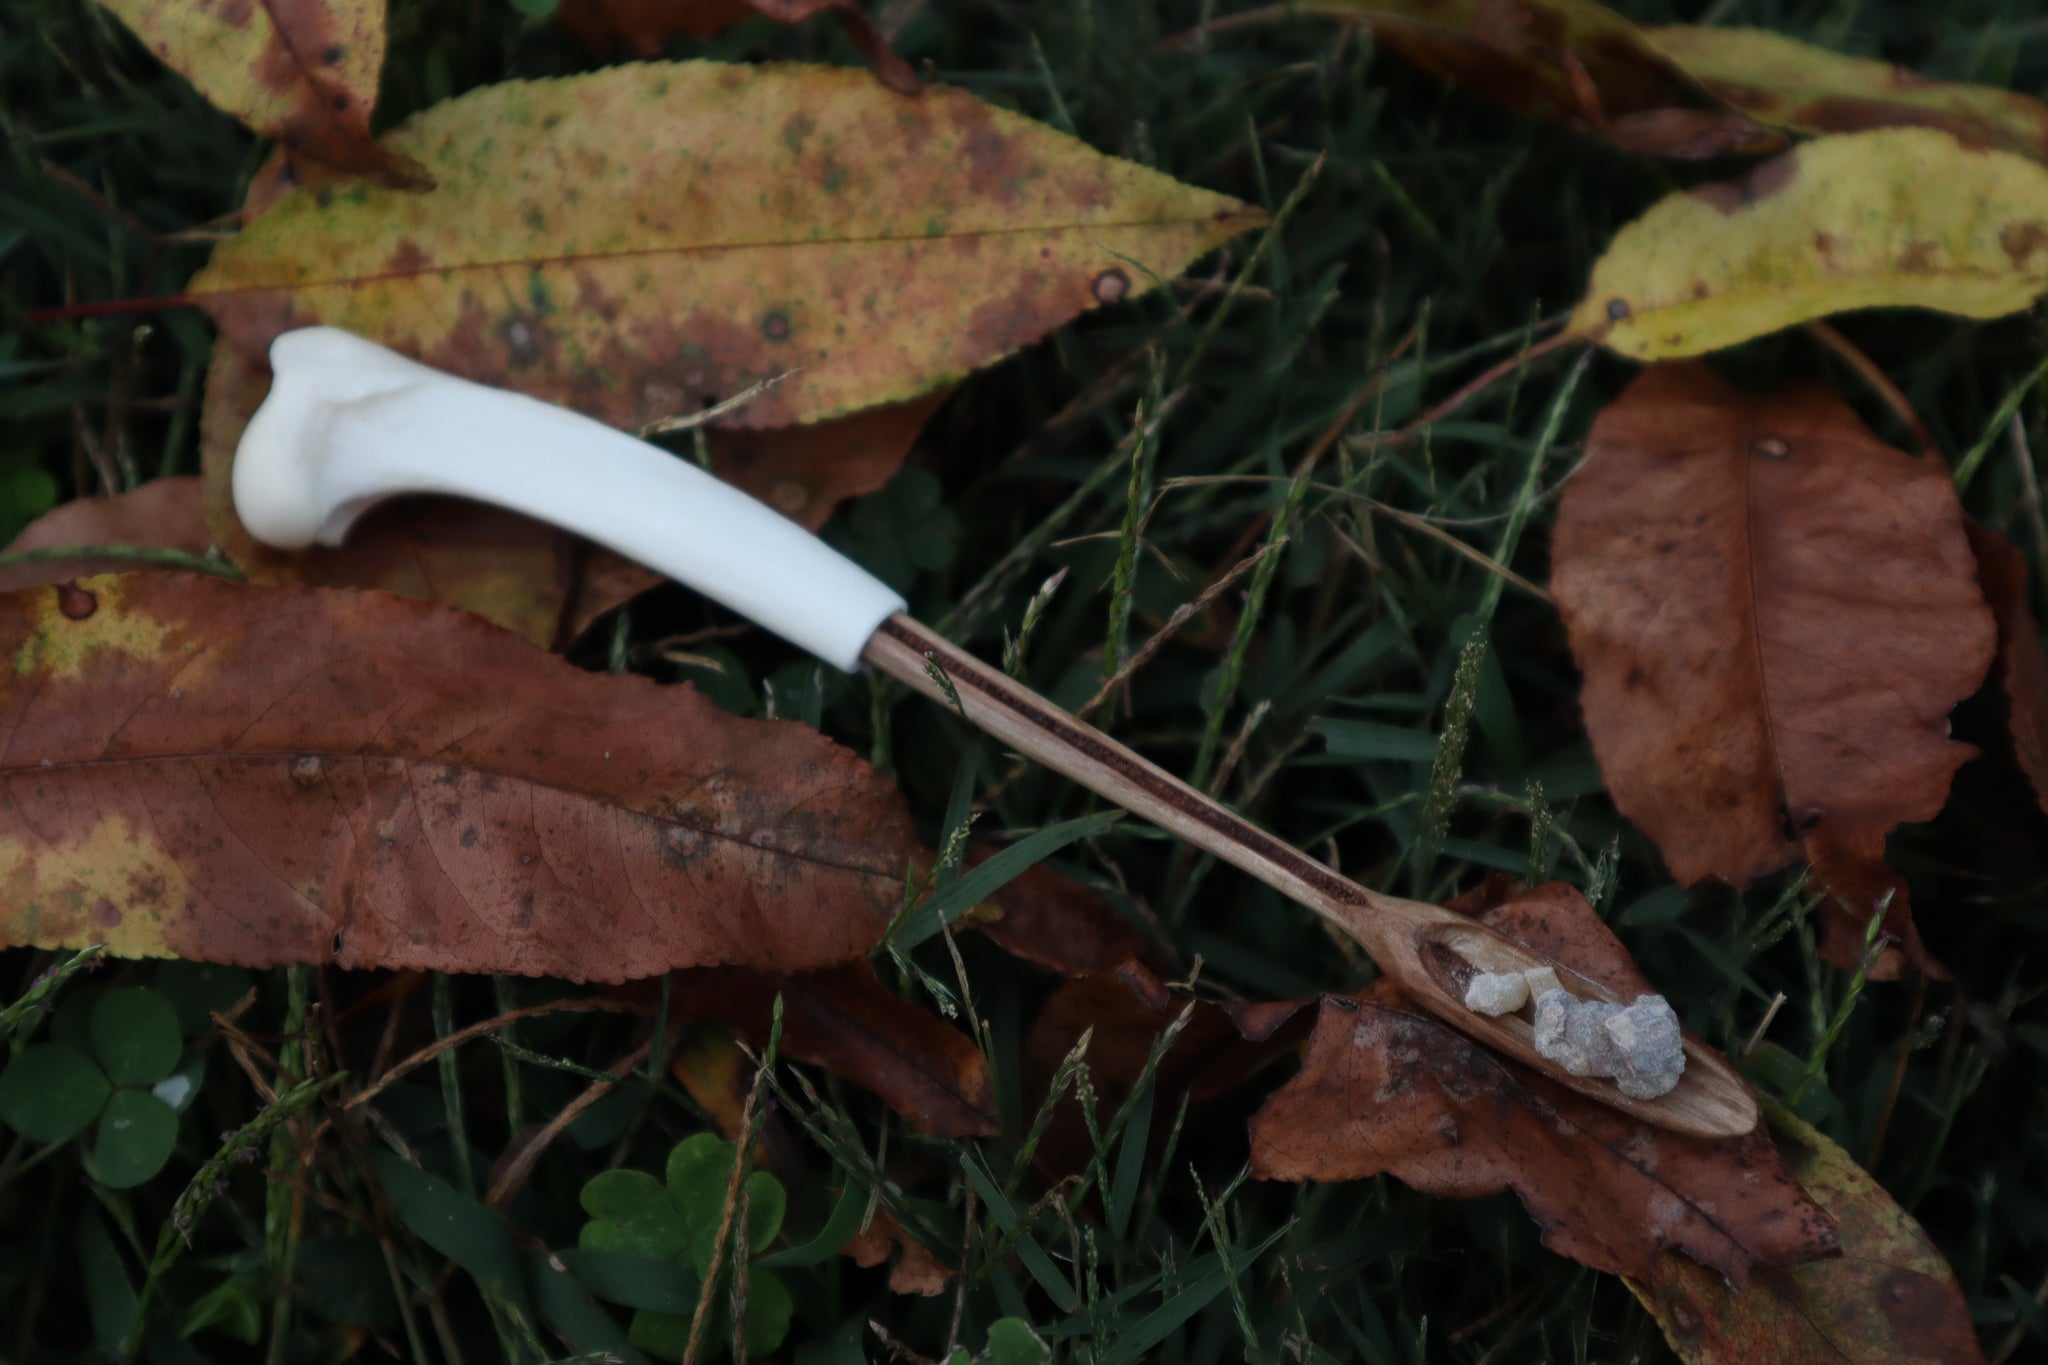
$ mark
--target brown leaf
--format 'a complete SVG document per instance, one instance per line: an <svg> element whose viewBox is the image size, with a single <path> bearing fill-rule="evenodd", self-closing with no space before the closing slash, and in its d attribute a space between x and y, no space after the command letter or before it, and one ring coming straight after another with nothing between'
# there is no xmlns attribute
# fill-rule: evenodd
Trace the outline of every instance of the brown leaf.
<svg viewBox="0 0 2048 1365"><path fill-rule="evenodd" d="M873 19L853 0L566 0L556 11L556 19L587 47L602 54L624 43L645 59L659 57L672 36L706 39L752 15L761 14L787 25L799 24L826 10L836 14L845 25L854 44L875 68L878 76L893 89L908 94L918 90L916 75L902 57L895 53Z"/></svg>
<svg viewBox="0 0 2048 1365"><path fill-rule="evenodd" d="M434 181L415 160L372 142L369 124L386 47L384 0L204 0L102 0L161 60L187 78L209 101L263 135L327 164L366 174L395 187L423 188Z"/></svg>
<svg viewBox="0 0 2048 1365"><path fill-rule="evenodd" d="M1589 0L1310 0L1298 8L1358 20L1371 26L1376 43L1429 72L1515 112L1542 115L1608 139L1632 151L1683 159L1768 151L1783 145L1783 138L1719 104L1624 17Z"/></svg>
<svg viewBox="0 0 2048 1365"><path fill-rule="evenodd" d="M5 550L7 554L68 547L121 546L180 550L193 555L203 554L213 543L202 516L200 481L190 476L155 480L129 492L106 498L86 497L60 505L30 524ZM134 561L95 556L0 567L0 592L81 576L133 570L141 566Z"/></svg>
<svg viewBox="0 0 2048 1365"><path fill-rule="evenodd" d="M1206 999L1167 986L1147 967L1133 959L1062 984L1035 1016L1023 1050L1028 1094L1043 1095L1060 1065L1084 1032L1093 1030L1086 1059L1101 1114L1113 1114L1129 1096L1159 1035L1186 1011L1188 1024L1157 1065L1157 1089L1162 1107L1171 1110L1184 1097L1198 1109L1230 1096L1255 1072L1299 1042L1309 1027L1305 1000L1253 1004ZM1082 1168L1093 1143L1071 1095L1058 1106L1040 1146L1038 1160L1050 1170L1064 1172Z"/></svg>
<svg viewBox="0 0 2048 1365"><path fill-rule="evenodd" d="M1963 1365L1984 1360L1964 1298L1949 1268L1918 1225L1840 1148L1778 1106L1765 1104L1777 1149L1805 1193L1833 1216L1840 1228L1842 1253L1838 1258L1795 1266L1761 1268L1741 1288L1732 1288L1708 1269L1666 1252L1646 1281L1629 1279L1629 1287L1656 1318L1672 1348L1690 1365L1838 1365L1849 1360L1864 1365Z"/></svg>
<svg viewBox="0 0 2048 1365"><path fill-rule="evenodd" d="M405 499L371 510L341 547L315 547L302 552L280 551L254 540L235 514L229 477L236 443L270 385L268 366L246 360L227 346L217 346L210 366L200 424L205 524L231 561L255 583L374 588L470 610L545 647L567 643L594 619L661 580L649 570L539 521L480 504L440 498Z"/></svg>
<svg viewBox="0 0 2048 1365"><path fill-rule="evenodd" d="M1346 1180L1387 1173L1429 1194L1469 1198L1512 1188L1539 1224L1548 1247L1603 1271L1648 1275L1667 1248L1676 1248L1737 1283L1755 1266L1801 1262L1834 1253L1837 1232L1827 1213L1802 1195L1761 1129L1739 1139L1704 1140L1656 1130L1485 1050L1412 1006L1384 980L1359 997L1325 997L1302 1070L1252 1118L1253 1170L1264 1178ZM1577 891L1559 882L1523 891L1513 883L1497 882L1453 908L1492 904L1481 920L1614 989L1630 995L1651 990L1619 943Z"/></svg>
<svg viewBox="0 0 2048 1365"><path fill-rule="evenodd" d="M1553 589L1584 679L1581 711L1617 808L1655 840L1681 884L1716 878L1739 885L1807 856L1829 868L1876 859L1886 832L1899 822L1932 819L1944 802L1952 773L1973 751L1948 738L1947 712L1982 681L1995 640L1946 468L1879 443L1840 398L1811 383L1760 396L1740 392L1701 364L1651 366L1594 422L1585 461L1565 491L1553 540ZM1850 898L1857 931L1869 914L1867 866Z"/></svg>
<svg viewBox="0 0 2048 1365"><path fill-rule="evenodd" d="M2028 564L2024 555L2008 540L1993 530L1973 524L1968 531L1977 562L1979 578L1999 627L1998 675L2007 699L2016 758L2029 779L2044 811L2048 811L2048 653L2044 653L2040 628L2027 605Z"/></svg>
<svg viewBox="0 0 2048 1365"><path fill-rule="evenodd" d="M582 672L471 615L384 594L237 585L187 575L131 573L0 596L0 631L17 643L15 666L1 681L0 943L54 947L106 942L115 954L263 965L315 962L620 981L686 966L734 965L780 974L818 969L863 956L896 910L907 865L927 860L897 792L867 764L803 725L734 718L688 688Z"/></svg>
<svg viewBox="0 0 2048 1365"><path fill-rule="evenodd" d="M950 1139L999 1132L992 1081L983 1054L973 1040L925 1010L897 998L884 989L865 959L792 976L771 976L739 968L714 968L678 973L671 978L671 1003L678 1016L723 1022L758 1049L767 1043L773 1000L779 992L784 1000L781 1052L797 1060L818 1065L877 1094L923 1132Z"/></svg>
<svg viewBox="0 0 2048 1365"><path fill-rule="evenodd" d="M944 1292L948 1281L958 1274L957 1270L947 1268L885 1209L877 1209L867 1225L852 1238L843 1251L862 1267L874 1267L888 1258L892 1247L900 1248L901 1255L889 1274L889 1287L894 1293L930 1297Z"/></svg>
<svg viewBox="0 0 2048 1365"><path fill-rule="evenodd" d="M824 524L842 501L881 489L901 468L924 425L956 387L947 386L917 398L868 409L809 425L764 430L722 429L707 433L713 473L813 531Z"/></svg>

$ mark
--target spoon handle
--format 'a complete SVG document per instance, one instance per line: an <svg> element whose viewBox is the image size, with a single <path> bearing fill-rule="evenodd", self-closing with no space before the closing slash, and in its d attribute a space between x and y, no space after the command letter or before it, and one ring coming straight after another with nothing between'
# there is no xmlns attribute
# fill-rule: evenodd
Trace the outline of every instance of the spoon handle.
<svg viewBox="0 0 2048 1365"><path fill-rule="evenodd" d="M867 644L863 657L880 671L941 704L959 707L968 721L1018 751L1223 860L1335 922L1377 959L1383 955L1387 933L1419 922L1409 909L1416 904L1367 891L1264 830L908 617L898 613L885 620ZM1340 917L1326 906L1351 905L1372 913Z"/></svg>

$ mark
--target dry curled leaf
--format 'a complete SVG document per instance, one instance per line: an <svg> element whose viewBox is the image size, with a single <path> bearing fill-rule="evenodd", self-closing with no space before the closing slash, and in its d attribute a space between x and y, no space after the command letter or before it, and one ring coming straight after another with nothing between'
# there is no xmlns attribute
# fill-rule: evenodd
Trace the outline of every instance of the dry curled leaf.
<svg viewBox="0 0 2048 1365"><path fill-rule="evenodd" d="M1161 1107L1171 1113L1184 1098L1192 1109L1202 1110L1235 1093L1254 1073L1298 1043L1310 1025L1309 1001L1253 1003L1208 999L1168 986L1140 961L1130 959L1062 984L1034 1017L1023 1051L1028 1094L1043 1095L1062 1063L1085 1032L1091 1035L1085 1058L1100 1114L1113 1114L1131 1093L1159 1036L1186 1015L1186 1024L1157 1064L1156 1081ZM1082 1169L1095 1147L1078 1106L1070 1095L1056 1108L1037 1155L1048 1169L1064 1172Z"/></svg>
<svg viewBox="0 0 2048 1365"><path fill-rule="evenodd" d="M892 1248L900 1249L900 1254L889 1275L889 1288L893 1293L929 1297L942 1293L958 1271L944 1266L931 1251L903 1228L900 1222L884 1209L877 1209L867 1224L844 1248L844 1253L864 1268L880 1265L889 1257Z"/></svg>
<svg viewBox="0 0 2048 1365"><path fill-rule="evenodd" d="M1697 356L1827 314L1880 306L1915 306L1981 319L2024 310L2048 285L2048 167L2008 152L1969 148L1945 131L1899 128L1818 139L1764 163L1737 181L1710 184L1669 196L1617 234L1593 270L1587 293L1570 320L1569 331L1639 360Z"/></svg>
<svg viewBox="0 0 2048 1365"><path fill-rule="evenodd" d="M432 192L405 196L372 186L320 185L288 192L216 255L187 291L213 314L228 345L257 358L280 331L317 322L345 327L464 377L558 401L626 429L702 408L776 376L786 376L727 420L748 429L792 426L917 397L1032 342L1086 310L1141 294L1204 252L1265 220L1261 211L1118 159L954 89L934 88L907 98L854 69L690 63L630 65L563 79L496 84L433 107L385 136L384 144L419 158L441 181Z"/></svg>
<svg viewBox="0 0 2048 1365"><path fill-rule="evenodd" d="M1989 528L1973 525L1968 529L1981 583L1998 626L1998 676L2007 699L2009 724L2017 760L2028 778L2044 811L2048 811L2048 651L2044 651L2040 626L2027 605L2028 564L2024 555L2007 539Z"/></svg>
<svg viewBox="0 0 2048 1365"><path fill-rule="evenodd" d="M1153 953L1143 937L1113 910L1102 897L1081 884L1041 864L1029 868L998 891L987 906L963 920L1013 956L1068 977L1108 971L1130 958L1149 959ZM977 848L969 852L968 866L976 866L996 850Z"/></svg>
<svg viewBox="0 0 2048 1365"><path fill-rule="evenodd" d="M1359 997L1325 997L1300 1073L1274 1094L1252 1119L1252 1164L1262 1178L1341 1181L1387 1173L1426 1193L1468 1198L1512 1188L1542 1228L1545 1246L1599 1270L1645 1276L1674 1248L1738 1284L1757 1266L1798 1263L1833 1254L1838 1240L1831 1217L1799 1191L1761 1128L1739 1139L1704 1140L1657 1129L1557 1085L1533 1070L1489 1052L1407 1002L1384 980ZM1627 996L1653 989L1582 896L1562 883L1527 890L1503 881L1453 908L1485 907L1482 921Z"/></svg>
<svg viewBox="0 0 2048 1365"><path fill-rule="evenodd" d="M1589 0L1307 0L1296 8L1369 23L1376 42L1425 70L1518 113L1537 113L1601 136L1629 150L1686 160L1775 149L1783 140L1737 112L1719 105L1621 15Z"/></svg>
<svg viewBox="0 0 2048 1365"><path fill-rule="evenodd" d="M373 143L369 127L386 45L384 0L102 0L161 60L187 78L212 103L261 134L324 163L374 177L389 186L419 189L432 183L429 173L403 152Z"/></svg>
<svg viewBox="0 0 2048 1365"><path fill-rule="evenodd" d="M201 420L204 529L252 582L377 589L469 610L542 646L564 646L600 615L661 580L658 575L543 522L489 506L450 499L405 499L372 510L352 531L344 545L285 552L257 542L241 524L233 509L230 475L236 443L271 382L268 368L220 345L210 363Z"/></svg>
<svg viewBox="0 0 2048 1365"><path fill-rule="evenodd" d="M567 0L556 9L555 19L584 45L602 54L624 43L645 59L659 57L670 38L680 36L705 39L757 13L789 26L804 22L827 11L840 20L854 44L874 66L879 77L895 91L913 93L918 89L916 75L906 61L892 50L880 28L856 0Z"/></svg>
<svg viewBox="0 0 2048 1365"><path fill-rule="evenodd" d="M54 947L106 943L115 954L261 965L314 962L619 981L685 966L733 965L786 974L862 957L897 909L907 865L925 860L900 795L866 763L803 725L738 719L687 688L585 673L468 614L384 594L237 585L175 573L98 577L0 596L0 620L17 653L1 689L0 944Z"/></svg>
<svg viewBox="0 0 2048 1365"><path fill-rule="evenodd" d="M1687 1365L1843 1365L1966 1365L1983 1359L1964 1296L1949 1267L1918 1225L1841 1148L1778 1106L1766 1104L1765 1113L1777 1150L1805 1193L1830 1213L1840 1228L1841 1256L1808 1264L1760 1268L1741 1288L1732 1288L1711 1271L1673 1254L1664 1255L1647 1279L1630 1278L1628 1287L1655 1317L1667 1340Z"/></svg>
<svg viewBox="0 0 2048 1365"><path fill-rule="evenodd" d="M707 433L712 472L808 528L818 530L843 501L879 490L901 469L925 424L953 391L949 386L903 402L882 405L813 424L765 430L723 429Z"/></svg>
<svg viewBox="0 0 2048 1365"><path fill-rule="evenodd" d="M723 1022L759 1050L770 1035L772 1002L779 993L784 1003L780 1050L791 1059L818 1065L882 1097L920 1131L949 1139L989 1135L999 1131L992 1078L981 1050L972 1039L925 1010L889 994L865 959L802 974L774 976L739 968L710 968L674 974L671 979L671 1005L678 1016Z"/></svg>
<svg viewBox="0 0 2048 1365"><path fill-rule="evenodd" d="M1848 56L1775 32L1756 28L1681 26L1643 28L1642 36L1719 100L1762 124L1808 135L1853 132L1890 127L1929 127L1945 130L1967 146L2000 148L2039 160L2048 159L2048 105L2018 92L1967 83L1929 80L1892 63Z"/></svg>
<svg viewBox="0 0 2048 1365"><path fill-rule="evenodd" d="M1949 474L1940 461L1911 457L1878 441L1839 397L1811 382L1759 396L1741 392L1700 363L1649 368L1594 423L1583 464L1564 493L1553 538L1551 584L1584 680L1581 704L1592 746L1617 808L1658 844L1675 878L1688 886L1712 877L1737 885L1807 857L1848 905L1852 919L1829 936L1835 960L1851 966L1861 955L1861 928L1884 891L1883 838L1897 823L1930 820L1944 804L1953 772L1974 751L1948 738L1948 711L1981 683L1995 642ZM1911 956L1928 965L1906 923L1893 924Z"/></svg>
<svg viewBox="0 0 2048 1365"><path fill-rule="evenodd" d="M62 504L35 520L4 550L8 554L72 547L114 546L176 550L195 555L204 555L212 543L202 515L200 481L189 476L155 480L113 497L86 497ZM78 558L26 563L0 568L0 592L75 577L132 570L142 566L133 561L103 557Z"/></svg>

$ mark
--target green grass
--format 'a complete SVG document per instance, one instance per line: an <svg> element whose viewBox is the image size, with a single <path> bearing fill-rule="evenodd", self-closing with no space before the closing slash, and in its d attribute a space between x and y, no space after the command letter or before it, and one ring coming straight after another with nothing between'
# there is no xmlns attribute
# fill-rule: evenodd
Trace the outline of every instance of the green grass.
<svg viewBox="0 0 2048 1365"><path fill-rule="evenodd" d="M996 660L1043 582L1066 570L1021 650L1022 677L1075 706L1213 576L1268 543L1272 552L1136 673L1099 722L1369 884L1435 899L1491 870L1547 870L1587 887L1647 972L1711 1041L1738 1048L1783 992L1759 1056L1766 1080L1874 1172L1948 1255L1990 1348L2047 1349L2048 1039L2038 980L2048 839L2009 758L1996 698L1966 704L1956 730L1989 754L1963 771L1948 814L1893 841L1925 938L1956 984L1868 986L1848 1011L1849 977L1819 965L1788 875L1740 892L1678 889L1605 800L1575 709L1576 678L1553 609L1478 561L1492 556L1540 585L1552 508L1592 415L1630 373L1612 359L1536 361L1410 443L1381 441L1569 307L1603 241L1665 189L1691 177L1447 91L1318 21L1227 33L1192 54L1159 51L1203 6L931 0L897 45L942 78L1192 182L1289 210L1281 230L1220 263L1243 287L1227 309L1159 294L1093 318L970 382L933 422L922 463L958 536L913 495L843 512L832 534L859 555L930 533L946 543L912 558L912 609ZM347 1119L308 1157L298 1138L387 1049L398 1058L505 1008L583 992L560 984L453 979L392 996L388 977L308 969L241 976L106 962L0 1026L57 1031L107 984L153 985L185 1010L198 1083L164 1173L125 1192L88 1182L79 1145L0 1139L0 1360L96 1360L134 1344L152 1361L539 1360L565 1355L521 1275L542 1248L574 1245L583 1181L614 1166L654 1170L707 1116L650 1061L552 1146L509 1211L516 1239L473 1213L507 1149L643 1042L630 1018L545 1014L449 1052L381 1093L375 1127ZM970 1011L987 1045L1010 1136L966 1144L920 1138L859 1090L786 1066L768 1078L767 1142L790 1172L789 1239L809 1237L851 1177L969 1269L958 1296L901 1298L841 1257L791 1269L799 1360L883 1359L870 1318L913 1359L982 1348L998 1318L1023 1318L1069 1360L1658 1361L1669 1353L1621 1285L1547 1253L1514 1199L1429 1200L1388 1179L1308 1189L1246 1180L1244 1121L1276 1073L1198 1112L1149 1085L1089 1114L1091 1158L1060 1184L1027 1160L1037 1106L1021 1042L1051 979L964 935L956 963L936 934L884 969L909 996ZM179 290L259 159L261 149L83 0L0 0L0 522L16 526L52 499L196 469L195 419L211 329L189 309L29 327L30 307ZM1359 987L1367 977L1305 912L1131 820L1061 848L1053 863L1105 891L1217 996L1267 999ZM2043 355L2038 314L1987 326L1877 313L1840 322L1899 382L1953 458L1982 445L1966 505L2040 558L2039 518L2000 407ZM1011 764L939 707L811 670L757 634L730 641L724 704L808 715L896 775L936 845ZM1625 4L1632 16L1751 23L2030 92L2048 86L2048 32L2026 4ZM500 1L397 0L382 108L386 122L474 84L589 65L555 30ZM679 676L639 644L724 619L683 593L662 592L574 655ZM974 833L1012 841L1098 809L1072 785L1031 771L999 787ZM1795 335L1732 356L1737 374L1829 377L1889 436L1899 428L1834 359ZM857 60L831 23L790 31L754 21L707 45L712 56ZM438 1182L379 1200L371 1156L399 1144ZM55 959L18 950L0 957L0 1003L20 998ZM2011 410L2035 443L2048 439L2048 392L2033 388ZM202 1019L253 988L234 1047ZM1363 392L1356 416L1303 480L1302 459ZM305 1082L267 1104L250 1080L279 1066Z"/></svg>

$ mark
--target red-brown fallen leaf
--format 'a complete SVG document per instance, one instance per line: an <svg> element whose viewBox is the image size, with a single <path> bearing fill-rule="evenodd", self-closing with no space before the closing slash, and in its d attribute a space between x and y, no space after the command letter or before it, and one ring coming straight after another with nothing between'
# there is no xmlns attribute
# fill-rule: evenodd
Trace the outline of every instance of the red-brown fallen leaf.
<svg viewBox="0 0 2048 1365"><path fill-rule="evenodd" d="M861 960L817 971L779 977L739 968L698 969L671 976L671 1006L679 1017L721 1021L759 1049L770 1034L772 1003L779 992L784 1002L781 1049L788 1057L821 1066L880 1096L921 1131L951 1139L999 1132L992 1079L980 1048L970 1038L922 1008L898 999L883 988L869 962Z"/></svg>
<svg viewBox="0 0 2048 1365"><path fill-rule="evenodd" d="M1800 1192L1762 1128L1740 1139L1703 1140L1656 1129L1557 1085L1534 1071L1490 1053L1410 1004L1385 980L1359 997L1325 997L1302 1069L1252 1119L1252 1164L1262 1178L1343 1180L1387 1173L1426 1193L1468 1198L1512 1188L1541 1227L1548 1247L1603 1271L1649 1276L1666 1248L1675 1248L1738 1284L1758 1265L1801 1263L1834 1253L1838 1236L1830 1215ZM1502 880L1453 908L1489 905L1481 920L1626 995L1652 989L1583 897L1561 882L1524 891Z"/></svg>
<svg viewBox="0 0 2048 1365"><path fill-rule="evenodd" d="M1256 1071L1297 1044L1309 1026L1308 1001L1249 1003L1212 1000L1168 987L1146 966L1132 958L1106 970L1069 981L1054 992L1034 1019L1023 1050L1028 1094L1043 1095L1056 1071L1084 1032L1093 1030L1086 1059L1100 1114L1113 1115L1131 1093L1158 1036L1187 1011L1186 1027L1158 1063L1156 1086L1161 1108L1170 1113L1184 1095L1192 1108L1201 1109L1231 1095ZM1058 1105L1041 1142L1037 1159L1050 1171L1067 1172L1083 1168L1093 1144L1076 1101L1070 1095Z"/></svg>
<svg viewBox="0 0 2048 1365"><path fill-rule="evenodd" d="M381 589L421 600L444 602L476 613L543 646L564 646L594 619L661 580L649 570L538 521L484 505L447 499L404 499L372 510L342 546L287 553L257 542L235 516L229 477L236 443L270 384L269 368L220 345L210 364L201 419L203 503L206 528L228 558L253 582Z"/></svg>
<svg viewBox="0 0 2048 1365"><path fill-rule="evenodd" d="M670 37L707 39L729 27L759 13L747 0L565 0L555 9L554 20L593 53L606 56L621 46L629 46L637 56L648 59L660 57Z"/></svg>
<svg viewBox="0 0 2048 1365"><path fill-rule="evenodd" d="M690 689L583 672L466 613L377 593L238 585L181 574L107 576L0 596L0 635L15 642L15 665L0 683L0 943L54 947L106 943L115 954L263 965L315 962L620 981L686 966L738 965L779 973L813 970L863 956L896 911L907 865L926 861L900 795L866 763L803 725L734 718Z"/></svg>
<svg viewBox="0 0 2048 1365"><path fill-rule="evenodd" d="M706 39L752 15L761 14L787 25L799 24L826 10L835 14L844 24L851 39L887 85L903 93L915 93L918 87L915 73L901 56L894 52L877 24L855 0L566 0L556 11L557 21L587 47L601 54L628 43L641 58L659 57L671 36Z"/></svg>
<svg viewBox="0 0 2048 1365"><path fill-rule="evenodd" d="M959 1272L945 1266L886 1210L877 1209L867 1225L850 1240L843 1251L864 1269L881 1264L889 1255L892 1247L900 1249L900 1257L890 1270L889 1287L893 1293L930 1297L944 1292L947 1284Z"/></svg>
<svg viewBox="0 0 2048 1365"><path fill-rule="evenodd" d="M1376 43L1443 79L1516 112L1539 114L1603 137L1629 150L1685 160L1766 151L1782 146L1785 139L1714 100L1680 66L1662 54L1625 17L1589 0L1310 0L1294 8L1357 20L1370 25Z"/></svg>
<svg viewBox="0 0 2048 1365"><path fill-rule="evenodd" d="M1840 899L1855 963L1882 839L1896 823L1931 819L1944 803L1953 771L1974 751L1948 738L1947 712L1984 678L1995 640L1947 469L1881 444L1837 395L1810 383L1759 396L1738 391L1701 363L1651 366L1593 424L1586 460L1565 491L1553 540L1553 589L1584 679L1581 704L1594 751L1618 809L1653 838L1681 884L1715 878L1739 885L1805 857L1828 869L1857 870Z"/></svg>
<svg viewBox="0 0 2048 1365"><path fill-rule="evenodd" d="M706 435L714 473L813 531L824 524L842 501L881 489L901 468L924 425L956 387L947 386L917 398L868 409L809 425L762 430L720 429Z"/></svg>
<svg viewBox="0 0 2048 1365"><path fill-rule="evenodd" d="M1950 1269L1917 1224L1842 1149L1780 1107L1766 1103L1765 1114L1779 1153L1807 1195L1829 1211L1841 1228L1841 1256L1805 1265L1759 1268L1744 1287L1733 1290L1713 1272L1667 1252L1646 1282L1631 1278L1628 1286L1657 1320L1671 1346L1690 1365L1842 1365L1965 1365L1983 1360L1966 1301Z"/></svg>
<svg viewBox="0 0 2048 1365"><path fill-rule="evenodd" d="M422 188L434 182L415 160L373 143L369 126L385 49L385 0L107 0L102 0L161 60L187 78L209 101L262 134L327 164L366 174L392 186Z"/></svg>
<svg viewBox="0 0 2048 1365"><path fill-rule="evenodd" d="M120 546L177 550L201 556L212 543L202 515L200 481L189 476L156 480L117 496L80 498L57 507L35 520L4 550L8 554L69 547ZM134 561L99 557L53 560L0 567L0 592L76 577L133 570L141 566Z"/></svg>
<svg viewBox="0 0 2048 1365"><path fill-rule="evenodd" d="M2044 811L2048 811L2048 652L2044 652L2040 627L2027 606L2028 565L2025 557L2006 537L1974 523L1969 529L1971 545L1977 559L1979 578L1999 627L1999 678L2008 702L2010 728L2019 765L2027 775Z"/></svg>

